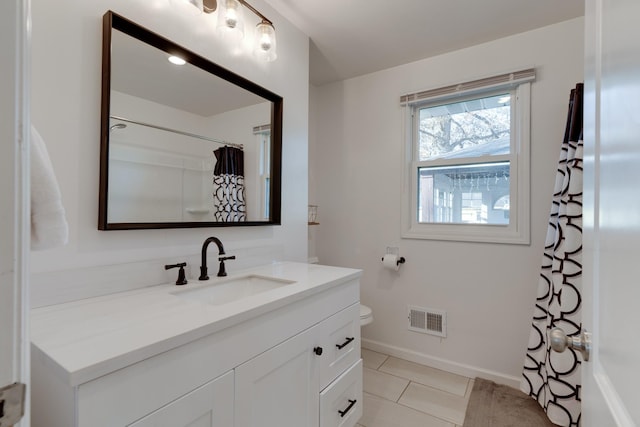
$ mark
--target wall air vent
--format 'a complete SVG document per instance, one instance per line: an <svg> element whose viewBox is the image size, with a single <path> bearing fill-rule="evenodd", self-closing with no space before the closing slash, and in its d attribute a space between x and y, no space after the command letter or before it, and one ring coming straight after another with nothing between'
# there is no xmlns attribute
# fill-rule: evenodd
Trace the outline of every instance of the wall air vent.
<svg viewBox="0 0 640 427"><path fill-rule="evenodd" d="M441 337L446 337L446 311L438 310L412 306L408 306L408 329L412 331L429 334Z"/></svg>

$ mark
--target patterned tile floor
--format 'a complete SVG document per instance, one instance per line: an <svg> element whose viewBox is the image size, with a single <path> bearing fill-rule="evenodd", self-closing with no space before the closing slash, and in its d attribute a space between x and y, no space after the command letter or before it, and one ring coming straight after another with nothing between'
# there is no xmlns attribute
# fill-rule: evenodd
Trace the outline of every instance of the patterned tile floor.
<svg viewBox="0 0 640 427"><path fill-rule="evenodd" d="M364 398L363 415L359 422L358 427L460 427L463 423L470 392L473 387L473 380L459 375L453 374L362 348L362 355L364 366L364 376L363 380Z"/></svg>

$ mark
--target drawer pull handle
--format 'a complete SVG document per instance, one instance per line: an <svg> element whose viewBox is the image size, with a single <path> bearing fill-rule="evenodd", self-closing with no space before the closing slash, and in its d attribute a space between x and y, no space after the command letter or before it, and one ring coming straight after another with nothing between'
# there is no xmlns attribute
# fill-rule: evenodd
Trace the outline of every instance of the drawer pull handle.
<svg viewBox="0 0 640 427"><path fill-rule="evenodd" d="M316 355L321 356L323 352L323 351L322 347L315 347L313 350Z"/></svg>
<svg viewBox="0 0 640 427"><path fill-rule="evenodd" d="M344 410L342 411L338 411L338 412L342 418L343 417L352 409L352 407L356 404L357 400L352 400L348 399L349 403L348 407Z"/></svg>
<svg viewBox="0 0 640 427"><path fill-rule="evenodd" d="M339 349L339 350L343 348L353 341L356 338L352 337L348 337L344 343L342 344L336 344L337 349Z"/></svg>

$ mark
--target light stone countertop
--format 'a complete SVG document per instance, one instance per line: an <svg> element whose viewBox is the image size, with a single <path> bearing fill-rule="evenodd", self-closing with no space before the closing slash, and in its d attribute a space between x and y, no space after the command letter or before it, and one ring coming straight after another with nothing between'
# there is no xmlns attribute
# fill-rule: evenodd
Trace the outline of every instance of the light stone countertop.
<svg viewBox="0 0 640 427"><path fill-rule="evenodd" d="M188 285L178 286L172 283L34 309L31 313L31 340L34 347L34 357L45 357L48 365L54 366L67 384L75 386L158 354L308 297L337 285L359 278L362 270L301 263L284 262L272 264L231 273L225 278L214 278L201 282L196 279L190 279ZM246 275L257 275L293 281L294 283L221 305L212 305L183 298L170 294L179 290L193 289L216 284Z"/></svg>

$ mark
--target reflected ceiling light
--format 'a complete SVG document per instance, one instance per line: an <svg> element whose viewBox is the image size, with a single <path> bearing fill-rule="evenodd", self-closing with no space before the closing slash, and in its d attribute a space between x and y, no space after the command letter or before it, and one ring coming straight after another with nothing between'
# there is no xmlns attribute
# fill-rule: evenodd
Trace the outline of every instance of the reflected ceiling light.
<svg viewBox="0 0 640 427"><path fill-rule="evenodd" d="M176 65L182 65L186 64L186 61L180 57L174 56L173 55L168 57L168 61Z"/></svg>
<svg viewBox="0 0 640 427"><path fill-rule="evenodd" d="M500 97L497 101L500 104L505 104L509 102L511 97L509 96L511 95L508 95Z"/></svg>

